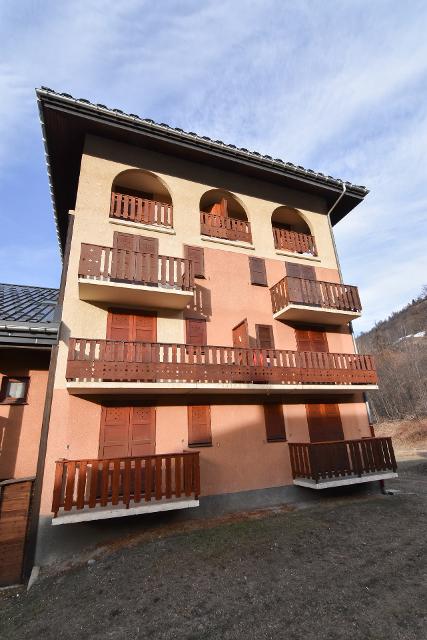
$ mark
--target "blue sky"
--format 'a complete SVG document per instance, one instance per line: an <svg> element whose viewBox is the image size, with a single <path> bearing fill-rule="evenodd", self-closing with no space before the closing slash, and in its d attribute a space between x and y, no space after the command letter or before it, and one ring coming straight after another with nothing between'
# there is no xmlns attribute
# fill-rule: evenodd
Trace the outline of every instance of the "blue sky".
<svg viewBox="0 0 427 640"><path fill-rule="evenodd" d="M2 54L0 61L0 281L51 286L59 285L60 265L34 88L43 85L244 147L272 155L371 188L368 199L335 228L345 282L359 285L365 316L355 323L355 331L363 331L416 296L427 281L427 5L426 1L340 0L307 1L267 0L160 0L156 2L140 0L94 0L58 2L1 0L0 7L0 31Z"/></svg>

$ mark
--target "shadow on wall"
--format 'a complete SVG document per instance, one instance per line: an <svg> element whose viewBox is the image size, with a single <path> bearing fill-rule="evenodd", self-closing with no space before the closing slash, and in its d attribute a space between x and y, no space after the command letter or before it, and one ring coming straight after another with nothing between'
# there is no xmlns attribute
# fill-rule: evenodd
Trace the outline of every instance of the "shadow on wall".
<svg viewBox="0 0 427 640"><path fill-rule="evenodd" d="M6 405L8 409L8 416L0 416L0 480L2 480L14 478L15 470L21 432L24 409L24 405Z"/></svg>
<svg viewBox="0 0 427 640"><path fill-rule="evenodd" d="M211 298L211 294L210 290L197 283L196 283L194 296L193 301L189 304L188 309L193 315L191 316L198 319L209 319L212 314Z"/></svg>

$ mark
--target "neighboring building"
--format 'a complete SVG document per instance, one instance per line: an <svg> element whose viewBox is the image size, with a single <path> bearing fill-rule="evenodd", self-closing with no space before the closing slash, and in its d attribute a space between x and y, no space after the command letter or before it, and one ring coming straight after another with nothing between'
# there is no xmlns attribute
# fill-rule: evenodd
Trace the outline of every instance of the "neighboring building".
<svg viewBox="0 0 427 640"><path fill-rule="evenodd" d="M81 100L46 89L37 90L60 244L64 253L63 310L43 482L37 562L41 564L68 554L111 533L107 519L172 509L198 513L281 502L302 491L297 485L315 489L394 476L396 467L390 439L373 437L363 393L378 386L372 358L356 355L349 322L362 313L357 288L342 283L331 228L366 196L367 189L277 160ZM83 522L103 519L102 529Z"/></svg>
<svg viewBox="0 0 427 640"><path fill-rule="evenodd" d="M6 284L0 284L0 586L20 582L27 535L28 521L33 484L35 480L51 349L57 343L58 323L53 321L58 297L58 289Z"/></svg>

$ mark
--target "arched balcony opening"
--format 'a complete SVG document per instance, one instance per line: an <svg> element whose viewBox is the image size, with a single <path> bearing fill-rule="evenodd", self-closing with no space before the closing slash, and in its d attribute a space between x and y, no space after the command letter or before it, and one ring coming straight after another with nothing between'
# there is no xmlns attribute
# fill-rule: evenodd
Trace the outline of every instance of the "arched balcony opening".
<svg viewBox="0 0 427 640"><path fill-rule="evenodd" d="M165 184L155 175L147 171L136 169L130 169L118 174L112 183L110 217L130 222L148 225L155 225L165 227L173 227L173 217L172 198Z"/></svg>
<svg viewBox="0 0 427 640"><path fill-rule="evenodd" d="M205 193L202 197L200 201L201 233L203 235L229 241L252 242L251 230L247 215L243 206L235 196L228 192L220 189L214 189Z"/></svg>
<svg viewBox="0 0 427 640"><path fill-rule="evenodd" d="M295 253L317 255L317 251L314 238L308 225L298 210L285 206L277 208L272 215L272 227L275 247L276 249Z"/></svg>

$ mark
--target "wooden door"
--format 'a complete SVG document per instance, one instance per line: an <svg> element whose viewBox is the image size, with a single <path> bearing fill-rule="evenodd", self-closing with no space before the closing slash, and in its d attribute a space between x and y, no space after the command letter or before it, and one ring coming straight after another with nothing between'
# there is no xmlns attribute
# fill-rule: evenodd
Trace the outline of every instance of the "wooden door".
<svg viewBox="0 0 427 640"><path fill-rule="evenodd" d="M134 456L140 456L151 455L155 453L155 411L154 407L132 407L130 414L130 430L129 455Z"/></svg>
<svg viewBox="0 0 427 640"><path fill-rule="evenodd" d="M329 352L329 351L326 333L320 329L315 329L297 328L295 331L297 346L297 351L325 352Z"/></svg>
<svg viewBox="0 0 427 640"><path fill-rule="evenodd" d="M338 405L330 403L324 404L313 404L311 403L306 405L307 418L310 438L310 442L334 441L339 440L344 440L344 436L340 414Z"/></svg>
<svg viewBox="0 0 427 640"><path fill-rule="evenodd" d="M103 407L102 411L101 420L99 454L100 458L119 458L135 456L151 455L155 453L155 408L151 407Z"/></svg>
<svg viewBox="0 0 427 640"><path fill-rule="evenodd" d="M247 318L233 328L232 332L233 346L243 348L249 348L249 338L248 325Z"/></svg>
<svg viewBox="0 0 427 640"><path fill-rule="evenodd" d="M117 309L109 311L107 322L107 340L114 340L152 342L156 342L157 338L156 333L156 317L153 313L145 312L137 312Z"/></svg>

